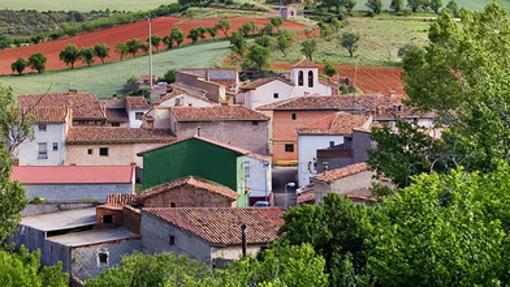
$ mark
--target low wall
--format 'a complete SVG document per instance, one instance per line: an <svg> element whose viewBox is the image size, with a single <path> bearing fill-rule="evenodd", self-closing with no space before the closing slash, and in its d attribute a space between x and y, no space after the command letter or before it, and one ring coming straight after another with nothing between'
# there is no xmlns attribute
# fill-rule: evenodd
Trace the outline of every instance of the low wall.
<svg viewBox="0 0 510 287"><path fill-rule="evenodd" d="M35 204L29 204L22 210L21 215L22 217L26 216L30 216L42 214L51 213L76 209L80 209L94 207L98 204L94 203L70 203L60 202L62 203L57 203Z"/></svg>

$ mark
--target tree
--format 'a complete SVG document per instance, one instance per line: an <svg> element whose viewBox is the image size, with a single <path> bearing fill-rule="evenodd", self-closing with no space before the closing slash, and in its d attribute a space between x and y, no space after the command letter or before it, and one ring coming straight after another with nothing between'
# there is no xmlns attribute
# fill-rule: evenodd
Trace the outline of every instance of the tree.
<svg viewBox="0 0 510 287"><path fill-rule="evenodd" d="M437 14L438 14L442 6L443 5L442 0L429 0L430 2L428 4L429 8Z"/></svg>
<svg viewBox="0 0 510 287"><path fill-rule="evenodd" d="M194 44L198 41L198 40L200 36L200 30L197 28L192 28L189 33L187 37L189 39L191 39L193 45Z"/></svg>
<svg viewBox="0 0 510 287"><path fill-rule="evenodd" d="M412 11L413 12L417 12L418 8L419 8L422 1L420 0L407 0L407 5Z"/></svg>
<svg viewBox="0 0 510 287"><path fill-rule="evenodd" d="M167 71L164 76L161 80L165 82L170 84L171 83L175 82L175 79L177 71L175 69L171 69Z"/></svg>
<svg viewBox="0 0 510 287"><path fill-rule="evenodd" d="M358 47L358 43L360 38L360 36L358 33L344 32L341 37L340 42L341 46L346 49L349 53L350 57L353 57L355 52Z"/></svg>
<svg viewBox="0 0 510 287"><path fill-rule="evenodd" d="M371 11L373 15L377 15L381 13L382 9L382 0L367 0L366 5Z"/></svg>
<svg viewBox="0 0 510 287"><path fill-rule="evenodd" d="M208 266L200 262L184 256L177 256L172 253L163 253L155 255L147 255L139 253L134 254L122 257L120 265L109 269L100 274L97 278L85 281L85 287L108 286L116 287L131 286L145 287L156 286L190 286L201 279L211 275L211 271Z"/></svg>
<svg viewBox="0 0 510 287"><path fill-rule="evenodd" d="M256 38L255 39L255 43L262 47L269 48L272 46L272 39L271 37L266 35L263 35Z"/></svg>
<svg viewBox="0 0 510 287"><path fill-rule="evenodd" d="M86 63L88 67L89 66L94 62L94 57L96 56L94 50L94 48L90 47L92 48L82 48L79 53L80 53L80 57L84 63Z"/></svg>
<svg viewBox="0 0 510 287"><path fill-rule="evenodd" d="M38 73L42 73L45 71L46 67L47 58L41 53L37 53L32 55L28 58L28 64L32 70L36 70Z"/></svg>
<svg viewBox="0 0 510 287"><path fill-rule="evenodd" d="M279 17L275 17L271 18L269 25L270 23L272 26L277 28L278 30L283 24L283 19Z"/></svg>
<svg viewBox="0 0 510 287"><path fill-rule="evenodd" d="M268 63L271 52L267 47L264 47L257 44L254 44L249 50L248 54L244 63L243 62L243 67L246 68L257 70L263 70L268 67Z"/></svg>
<svg viewBox="0 0 510 287"><path fill-rule="evenodd" d="M287 51L291 44L293 39L292 35L289 31L285 30L283 30L279 32L278 35L276 39L276 46L285 56L287 55Z"/></svg>
<svg viewBox="0 0 510 287"><path fill-rule="evenodd" d="M230 37L230 42L231 46L230 48L236 53L240 56L242 56L246 50L247 46L247 43L245 38L239 33L238 32L234 32Z"/></svg>
<svg viewBox="0 0 510 287"><path fill-rule="evenodd" d="M121 43L121 42L116 44L116 51L120 56L120 60L122 61L125 55L126 55L130 52L129 51L128 47L126 43Z"/></svg>
<svg viewBox="0 0 510 287"><path fill-rule="evenodd" d="M346 9L349 14L351 14L352 11L355 6L356 6L357 0L341 0L341 6L342 6Z"/></svg>
<svg viewBox="0 0 510 287"><path fill-rule="evenodd" d="M75 68L74 67L75 62L79 60L81 56L80 51L77 47L77 46L73 44L68 44L59 54L59 59L64 62L67 66L71 66L71 69Z"/></svg>
<svg viewBox="0 0 510 287"><path fill-rule="evenodd" d="M457 2L454 0L450 0L446 6L447 11L453 16L451 17L459 18L460 16L460 9Z"/></svg>
<svg viewBox="0 0 510 287"><path fill-rule="evenodd" d="M161 42L161 37L160 37L157 35L152 35L150 38L151 44L154 48L155 46L156 51L159 51L159 47ZM149 42L149 39L147 39L147 42Z"/></svg>
<svg viewBox="0 0 510 287"><path fill-rule="evenodd" d="M40 252L31 253L23 246L19 251L15 252L4 250L0 250L0 281L5 286L22 286L45 287L64 287L68 286L68 275L62 271L62 263L59 262L53 266L43 266L40 262Z"/></svg>
<svg viewBox="0 0 510 287"><path fill-rule="evenodd" d="M255 31L256 31L256 24L252 21L251 21L244 24L239 27L239 33L241 33L244 37L248 37L249 35Z"/></svg>
<svg viewBox="0 0 510 287"><path fill-rule="evenodd" d="M316 52L317 48L317 44L315 40L313 39L309 40L306 40L301 43L301 52L306 56L309 61L313 61L313 54Z"/></svg>
<svg viewBox="0 0 510 287"><path fill-rule="evenodd" d="M170 36L166 36L163 38L163 42L167 47L167 49L172 49L173 47L173 42L174 44L173 38L169 35Z"/></svg>
<svg viewBox="0 0 510 287"><path fill-rule="evenodd" d="M328 63L324 66L324 70L325 74L329 77L332 77L337 74L337 72L336 68L332 65Z"/></svg>
<svg viewBox="0 0 510 287"><path fill-rule="evenodd" d="M178 48L183 42L184 40L184 32L179 28L173 28L170 33L171 40L172 39L175 43Z"/></svg>
<svg viewBox="0 0 510 287"><path fill-rule="evenodd" d="M11 64L11 70L19 75L21 75L25 69L28 65L28 62L23 58L21 57Z"/></svg>
<svg viewBox="0 0 510 287"><path fill-rule="evenodd" d="M399 48L397 55L401 58L405 58L408 54L417 52L420 48L417 45L410 43L406 44L403 47Z"/></svg>
<svg viewBox="0 0 510 287"><path fill-rule="evenodd" d="M404 5L403 0L392 0L390 4L390 9L394 11L395 13L399 13L403 8Z"/></svg>
<svg viewBox="0 0 510 287"><path fill-rule="evenodd" d="M102 64L104 64L104 59L108 57L109 57L109 50L110 48L105 44L96 44L93 49L94 49L94 52L97 57L100 58Z"/></svg>
<svg viewBox="0 0 510 287"><path fill-rule="evenodd" d="M218 32L218 29L215 27L210 27L212 28L207 28L207 32L210 36L212 38L215 40Z"/></svg>
<svg viewBox="0 0 510 287"><path fill-rule="evenodd" d="M138 51L143 48L143 44L139 39L133 38L126 42L127 50L128 53L132 55L132 57L135 57Z"/></svg>
<svg viewBox="0 0 510 287"><path fill-rule="evenodd" d="M224 33L225 37L229 37L228 32L231 28L231 23L226 19L221 19L215 26L216 28L220 30Z"/></svg>
<svg viewBox="0 0 510 287"><path fill-rule="evenodd" d="M273 30L274 26L270 23L267 24L262 28L260 32L261 35L265 35L269 36L273 35Z"/></svg>

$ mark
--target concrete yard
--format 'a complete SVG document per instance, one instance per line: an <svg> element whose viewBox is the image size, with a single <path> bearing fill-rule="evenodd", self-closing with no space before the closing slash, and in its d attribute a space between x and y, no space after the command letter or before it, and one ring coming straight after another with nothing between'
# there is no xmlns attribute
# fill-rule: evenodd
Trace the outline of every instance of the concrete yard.
<svg viewBox="0 0 510 287"><path fill-rule="evenodd" d="M96 208L87 208L85 209L80 209L68 211L24 217L20 224L26 226L31 227L38 230L45 231L45 232L50 231L74 228L85 226L94 225L96 222Z"/></svg>

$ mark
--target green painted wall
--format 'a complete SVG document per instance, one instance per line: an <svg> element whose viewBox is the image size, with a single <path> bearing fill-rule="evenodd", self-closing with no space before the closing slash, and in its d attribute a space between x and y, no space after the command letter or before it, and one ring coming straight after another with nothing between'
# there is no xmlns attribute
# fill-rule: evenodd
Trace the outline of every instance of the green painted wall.
<svg viewBox="0 0 510 287"><path fill-rule="evenodd" d="M184 176L196 176L216 182L237 191L240 195L238 202L238 206L242 207L247 206L247 197L244 191L244 171L241 165L242 162L240 154L217 146L194 138L172 145L144 154L143 158L144 170L144 174L143 185L145 189L165 183Z"/></svg>

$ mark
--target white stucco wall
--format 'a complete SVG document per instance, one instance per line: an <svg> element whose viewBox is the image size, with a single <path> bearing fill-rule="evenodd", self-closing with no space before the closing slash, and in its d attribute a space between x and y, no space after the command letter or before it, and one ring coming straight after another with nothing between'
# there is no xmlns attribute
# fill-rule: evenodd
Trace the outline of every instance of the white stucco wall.
<svg viewBox="0 0 510 287"><path fill-rule="evenodd" d="M319 149L327 148L330 146L330 142L334 142L334 145L338 145L344 143L344 137L339 135L298 135L298 182L300 187L307 186L310 182L310 177L316 174L316 170L314 166L314 162L316 161L316 151Z"/></svg>
<svg viewBox="0 0 510 287"><path fill-rule="evenodd" d="M265 197L271 194L272 190L271 181L272 183L271 175L272 169L270 161L266 161L259 159L247 156L243 157L243 167L245 168L245 181L246 187L250 192L249 197ZM249 175L246 171L249 170Z"/></svg>
<svg viewBox="0 0 510 287"><path fill-rule="evenodd" d="M292 91L292 96L295 97L309 95L314 94L318 94L324 96L328 96L332 94L331 87L321 84L319 80L319 72L318 68L296 68L290 70L290 80L294 83L294 87ZM313 78L313 87L309 87L308 74L310 71L313 72L314 77ZM298 85L298 79L299 71L303 71L303 85L301 86Z"/></svg>
<svg viewBox="0 0 510 287"><path fill-rule="evenodd" d="M143 121L143 117L139 120L136 119L136 113L141 112L145 114L147 111L147 109L130 109L128 112L129 123L129 127L132 128L140 128L142 125Z"/></svg>
<svg viewBox="0 0 510 287"><path fill-rule="evenodd" d="M39 131L38 124L33 125L34 135L34 140L24 142L17 148L17 156L19 160L19 165L48 166L55 166L63 164L65 157L65 145L66 127L65 123L48 123L46 126L46 131ZM38 143L47 143L47 159L38 159ZM58 143L58 151L53 151L53 143Z"/></svg>
<svg viewBox="0 0 510 287"><path fill-rule="evenodd" d="M183 106L185 107L189 106L196 107L207 107L216 105L208 101L202 100L198 98L189 96L185 94L184 94L162 101L159 105L159 107L172 107L176 106L177 99L181 100L179 106Z"/></svg>
<svg viewBox="0 0 510 287"><path fill-rule="evenodd" d="M272 81L240 95L238 101L243 102L243 105L250 109L255 109L260 106L283 100L288 99L292 96L293 87L288 84L278 80ZM274 93L278 93L278 98L274 99Z"/></svg>

